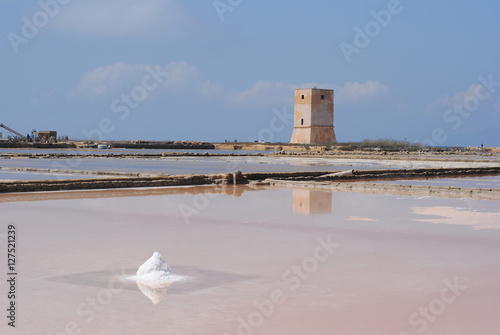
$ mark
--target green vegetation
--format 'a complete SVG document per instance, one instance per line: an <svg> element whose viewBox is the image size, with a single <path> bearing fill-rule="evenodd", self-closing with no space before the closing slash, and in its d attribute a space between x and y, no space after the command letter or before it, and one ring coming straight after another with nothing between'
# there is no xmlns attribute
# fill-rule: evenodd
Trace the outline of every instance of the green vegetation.
<svg viewBox="0 0 500 335"><path fill-rule="evenodd" d="M340 150L345 151L365 150L372 151L387 151L391 152L404 151L439 151L434 148L426 147L421 144L416 144L405 141L392 140L386 139L372 140L368 140L368 139L361 142L353 142L339 143L338 145Z"/></svg>

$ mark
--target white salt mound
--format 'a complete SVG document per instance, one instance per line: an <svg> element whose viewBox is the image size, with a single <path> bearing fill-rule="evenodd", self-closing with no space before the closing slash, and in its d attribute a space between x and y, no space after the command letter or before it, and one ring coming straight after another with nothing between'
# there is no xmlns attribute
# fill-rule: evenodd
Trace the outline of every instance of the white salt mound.
<svg viewBox="0 0 500 335"><path fill-rule="evenodd" d="M158 252L154 252L151 258L150 258L143 264L139 268L137 272L138 279L152 281L159 281L170 280L174 275L172 271L166 262L163 258Z"/></svg>
<svg viewBox="0 0 500 335"><path fill-rule="evenodd" d="M177 281L185 279L185 277L175 275L161 255L158 252L154 252L153 256L140 266L134 279L138 286L145 296L149 298L154 304L158 304L162 300L171 284Z"/></svg>

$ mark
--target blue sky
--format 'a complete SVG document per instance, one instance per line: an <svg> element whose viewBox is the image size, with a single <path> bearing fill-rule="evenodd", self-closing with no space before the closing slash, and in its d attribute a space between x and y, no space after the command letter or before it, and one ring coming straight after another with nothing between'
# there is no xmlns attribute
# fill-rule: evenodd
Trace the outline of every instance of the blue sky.
<svg viewBox="0 0 500 335"><path fill-rule="evenodd" d="M348 1L178 0L0 0L0 89L0 121L23 133L32 130L57 130L59 134L77 138L217 141L232 140L246 141L261 138L272 141L289 141L292 129L293 89L314 86L335 89L335 131L339 142L386 138L435 145L473 145L500 146L500 3L489 1L452 1L396 0Z"/></svg>

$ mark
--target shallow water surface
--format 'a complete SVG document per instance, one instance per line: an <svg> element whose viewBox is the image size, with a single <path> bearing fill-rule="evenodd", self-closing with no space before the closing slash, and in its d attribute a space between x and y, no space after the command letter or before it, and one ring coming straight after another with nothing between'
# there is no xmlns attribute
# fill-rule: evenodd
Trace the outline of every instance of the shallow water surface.
<svg viewBox="0 0 500 335"><path fill-rule="evenodd" d="M146 159L142 158L78 158L58 159L44 158L34 159L22 158L0 159L0 167L15 168L54 169L74 171L83 170L94 171L148 173L179 174L211 174L228 173L238 170L245 172L286 172L309 171L332 171L353 170L394 169L474 167L500 166L499 162L460 162L395 160L385 159L357 159L322 157L283 156L277 157L250 156L242 157L229 156L225 157L203 157L168 157ZM30 178L30 174L26 174L26 179Z"/></svg>
<svg viewBox="0 0 500 335"><path fill-rule="evenodd" d="M440 335L498 334L500 330L497 312L500 306L500 208L495 201L405 197L320 191L304 189L255 189L245 186L223 188L195 187L74 192L31 195L0 195L0 211L3 223L0 239L4 242L8 223L16 224L18 235L18 328L14 331L3 322L0 326L1 334L60 334L72 329L85 334L346 334L396 335L425 333ZM126 280L156 251L161 253L175 274L188 277L156 292L153 300L135 281ZM4 256L0 265L6 268Z"/></svg>
<svg viewBox="0 0 500 335"><path fill-rule="evenodd" d="M457 187L478 188L500 188L500 176L476 176L474 177L468 176L464 177L444 178L411 179L409 180L379 181L374 183L406 185L418 185L441 186Z"/></svg>
<svg viewBox="0 0 500 335"><path fill-rule="evenodd" d="M111 177L108 175L86 174L70 173L72 174L50 173L37 172L15 171L0 171L0 182L5 181L17 181L40 180L52 180L75 179L100 178Z"/></svg>
<svg viewBox="0 0 500 335"><path fill-rule="evenodd" d="M72 155L81 154L91 154L93 155L100 154L104 155L109 154L159 154L167 152L172 152L181 153L185 152L190 153L204 153L206 152L214 154L228 154L232 153L241 154L268 153L273 151L265 150L228 150L206 149L120 149L116 148L106 149L89 148L73 149L25 149L21 148L17 149L4 148L0 148L0 154L5 153L30 154L47 154L51 153Z"/></svg>

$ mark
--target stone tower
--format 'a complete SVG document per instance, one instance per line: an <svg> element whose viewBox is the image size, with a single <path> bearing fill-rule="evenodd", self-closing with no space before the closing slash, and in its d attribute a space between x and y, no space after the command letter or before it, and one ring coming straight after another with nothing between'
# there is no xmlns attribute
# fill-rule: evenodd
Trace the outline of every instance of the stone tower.
<svg viewBox="0 0 500 335"><path fill-rule="evenodd" d="M308 89L299 89L295 90L294 118L294 127L290 143L303 144L310 144L317 145L330 144L336 142L336 137L334 131L334 91L326 89L310 88Z"/></svg>

